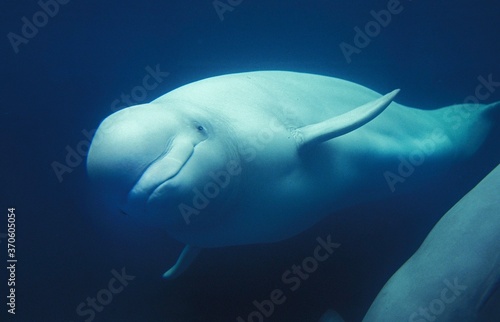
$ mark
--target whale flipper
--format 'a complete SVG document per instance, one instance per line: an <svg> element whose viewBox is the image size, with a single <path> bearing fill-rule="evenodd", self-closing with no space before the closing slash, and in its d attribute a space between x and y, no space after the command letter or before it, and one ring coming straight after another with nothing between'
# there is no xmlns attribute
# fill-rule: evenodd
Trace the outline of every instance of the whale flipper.
<svg viewBox="0 0 500 322"><path fill-rule="evenodd" d="M297 137L299 147L307 146L313 143L320 143L350 132L362 126L377 117L389 105L400 90L396 89L380 98L365 104L345 113L318 123L305 126L296 130L296 139Z"/></svg>
<svg viewBox="0 0 500 322"><path fill-rule="evenodd" d="M335 311L330 309L325 312L320 319L319 322L344 322L344 319Z"/></svg>
<svg viewBox="0 0 500 322"><path fill-rule="evenodd" d="M195 259L202 249L196 246L186 245L179 257L175 265L165 272L162 277L167 280L174 279L185 271Z"/></svg>

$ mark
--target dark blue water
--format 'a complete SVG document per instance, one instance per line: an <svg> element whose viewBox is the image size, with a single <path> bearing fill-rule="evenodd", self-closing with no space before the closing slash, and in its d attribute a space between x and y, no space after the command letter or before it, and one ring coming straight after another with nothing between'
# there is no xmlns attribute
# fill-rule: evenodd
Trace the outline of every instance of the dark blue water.
<svg viewBox="0 0 500 322"><path fill-rule="evenodd" d="M1 321L236 321L239 315L246 321L258 302L269 300L274 289L283 289L286 296L265 321L317 321L323 312L333 307L349 321L359 321L386 280L415 250L437 220L500 161L497 138L491 137L469 163L449 167L448 172L414 193L363 205L337 213L303 234L282 243L206 250L183 276L172 282L162 281L161 274L175 261L183 246L166 235L160 227L150 227L123 216L108 215L89 192L84 163L89 135L113 109L148 101L189 82L225 73L273 69L307 72L348 79L383 93L401 87L397 102L414 107L433 108L463 102L467 96L474 95L480 75L500 81L499 8L494 1L378 1L249 1L220 1L217 12L212 1L100 1L20 2L8 0L0 3L1 20L1 117L2 139L0 207L1 293ZM282 274L312 253L318 236L330 236L342 246L293 291L281 281ZM16 207L16 315L7 314L6 240L8 207ZM151 69L157 69L155 85L146 90L137 88ZM373 13L390 9L394 13L377 25ZM484 104L500 100L500 87L489 91ZM355 26L372 36L356 36ZM93 309L86 298L100 298Z"/></svg>

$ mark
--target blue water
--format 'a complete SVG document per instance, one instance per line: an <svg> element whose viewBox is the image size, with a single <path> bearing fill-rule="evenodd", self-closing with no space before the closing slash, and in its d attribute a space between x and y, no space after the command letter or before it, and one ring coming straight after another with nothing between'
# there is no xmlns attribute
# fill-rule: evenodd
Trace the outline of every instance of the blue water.
<svg viewBox="0 0 500 322"><path fill-rule="evenodd" d="M450 165L448 172L412 194L399 196L336 213L308 231L282 243L206 250L186 273L175 281L164 282L160 275L174 263L183 246L166 235L160 227L150 227L133 221L128 217L108 214L89 192L84 163L87 140L85 133L92 132L103 118L119 107L149 101L190 81L233 72L274 69L307 72L348 79L383 93L401 87L397 102L411 106L433 108L462 102L475 92L480 75L500 81L499 4L492 1L457 1L440 3L435 1L341 1L337 0L289 1L221 1L231 9L219 14L211 1L51 1L32 2L4 1L0 4L1 20L1 117L2 139L0 207L0 234L7 233L7 208L16 207L16 315L8 314L5 261L0 265L1 321L236 321L240 315L246 322L258 303L270 299L272 290L283 289L285 297L265 321L317 321L327 309L336 309L347 321L360 321L383 284L416 249L437 220L500 161L498 140L492 136L470 161L457 167ZM316 237L329 235L342 246L293 291L282 280L282 274L311 254L317 244ZM341 50L342 42L355 47L356 26L363 30L369 26L371 35L349 55ZM390 10L394 11L381 27L370 11ZM151 68L162 71L146 91L143 80ZM483 102L500 101L500 88L494 88ZM7 259L7 239L0 235L1 260ZM124 272L130 279L110 284L115 275ZM92 309L86 299L98 296L102 303ZM67 172L56 174L54 164L68 165Z"/></svg>

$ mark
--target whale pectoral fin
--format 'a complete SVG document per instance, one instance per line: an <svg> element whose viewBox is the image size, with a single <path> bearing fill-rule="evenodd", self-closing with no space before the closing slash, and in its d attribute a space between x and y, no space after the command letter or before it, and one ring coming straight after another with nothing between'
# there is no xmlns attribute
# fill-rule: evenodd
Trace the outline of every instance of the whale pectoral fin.
<svg viewBox="0 0 500 322"><path fill-rule="evenodd" d="M335 311L330 309L323 314L319 321L320 322L344 322L344 321L340 315Z"/></svg>
<svg viewBox="0 0 500 322"><path fill-rule="evenodd" d="M170 280L174 279L184 272L191 264L203 248L201 248L189 245L186 245L179 257L175 265L165 272L162 277L165 279Z"/></svg>
<svg viewBox="0 0 500 322"><path fill-rule="evenodd" d="M296 129L294 134L299 148L310 145L314 143L320 143L342 135L354 130L362 126L370 121L380 114L392 101L399 91L399 88L377 99L343 114L321 122L309 125Z"/></svg>

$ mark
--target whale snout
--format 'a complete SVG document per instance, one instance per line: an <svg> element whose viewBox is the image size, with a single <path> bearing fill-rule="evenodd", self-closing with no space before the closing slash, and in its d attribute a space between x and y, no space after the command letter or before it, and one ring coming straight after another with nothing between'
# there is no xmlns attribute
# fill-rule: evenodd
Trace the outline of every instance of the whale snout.
<svg viewBox="0 0 500 322"><path fill-rule="evenodd" d="M171 147L162 155L148 166L128 194L123 208L127 209L127 213L141 213L145 211L149 199L165 184L179 173L190 158L194 151L194 145L188 140L178 139L173 142Z"/></svg>
<svg viewBox="0 0 500 322"><path fill-rule="evenodd" d="M176 115L154 106L143 105L125 109L110 116L100 125L92 141L87 160L87 172L105 203L112 207L128 214L138 214L143 212L150 196L157 188L177 175L189 160L199 140L185 131Z"/></svg>

